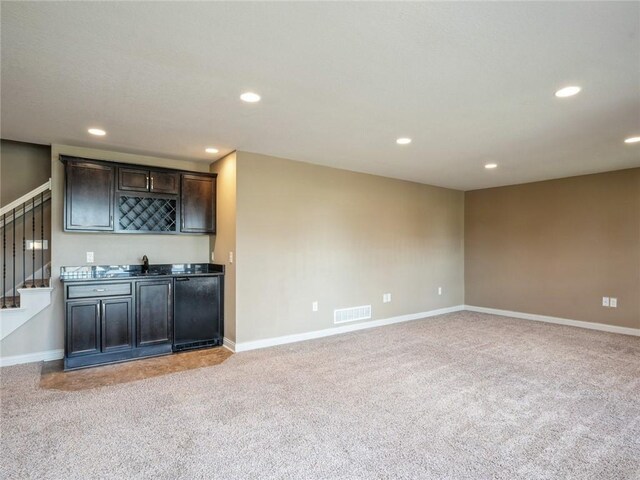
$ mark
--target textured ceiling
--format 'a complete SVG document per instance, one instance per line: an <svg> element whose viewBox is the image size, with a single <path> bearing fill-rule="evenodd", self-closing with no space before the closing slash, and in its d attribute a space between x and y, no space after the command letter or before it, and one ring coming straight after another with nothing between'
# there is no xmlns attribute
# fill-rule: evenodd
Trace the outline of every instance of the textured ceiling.
<svg viewBox="0 0 640 480"><path fill-rule="evenodd" d="M608 2L350 3L273 3L3 2L1 9L1 137L36 143L64 143L209 161L234 149L269 154L303 161L465 190L640 166L640 145L623 144L624 137L640 134L640 2ZM576 83L584 89L577 97L558 99L553 96L555 89ZM247 89L262 94L263 102L245 105L237 97ZM102 126L109 134L100 140L85 133L89 126ZM413 144L402 147L394 144L398 136L411 136ZM204 146L221 148L217 157L204 154ZM490 172L482 166L495 161L500 167Z"/></svg>

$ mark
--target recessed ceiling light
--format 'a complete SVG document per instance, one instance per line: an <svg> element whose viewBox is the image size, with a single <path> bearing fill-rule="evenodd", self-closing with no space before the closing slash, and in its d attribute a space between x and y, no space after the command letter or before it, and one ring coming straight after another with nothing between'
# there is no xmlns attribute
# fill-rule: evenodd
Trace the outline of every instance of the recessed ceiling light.
<svg viewBox="0 0 640 480"><path fill-rule="evenodd" d="M213 147L207 147L205 150L206 153L214 154L219 152L219 150Z"/></svg>
<svg viewBox="0 0 640 480"><path fill-rule="evenodd" d="M489 163L485 165L486 170L487 169L493 169L497 168L498 165L495 163Z"/></svg>
<svg viewBox="0 0 640 480"><path fill-rule="evenodd" d="M580 92L581 91L581 87L577 86L567 86L555 92L555 96L561 98L573 96Z"/></svg>
<svg viewBox="0 0 640 480"><path fill-rule="evenodd" d="M636 136L634 137L630 137L624 140L624 142L629 144L633 143L637 143L640 142L640 136Z"/></svg>
<svg viewBox="0 0 640 480"><path fill-rule="evenodd" d="M102 129L96 128L89 128L88 131L91 134L97 136L102 136L106 135L106 131Z"/></svg>
<svg viewBox="0 0 640 480"><path fill-rule="evenodd" d="M261 99L260 95L257 94L252 92L246 92L242 94L241 93L240 99L245 102L252 103L254 103L260 101Z"/></svg>
<svg viewBox="0 0 640 480"><path fill-rule="evenodd" d="M406 145L411 143L413 141L409 138L405 137L401 137L396 140L396 143L400 145Z"/></svg>

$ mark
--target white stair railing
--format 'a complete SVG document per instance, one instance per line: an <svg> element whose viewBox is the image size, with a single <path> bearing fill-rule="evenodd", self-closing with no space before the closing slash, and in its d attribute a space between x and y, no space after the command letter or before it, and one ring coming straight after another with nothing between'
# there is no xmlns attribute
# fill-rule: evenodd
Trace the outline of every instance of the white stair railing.
<svg viewBox="0 0 640 480"><path fill-rule="evenodd" d="M2 232L2 283L0 291L2 295L0 306L3 309L10 307L15 308L19 305L15 295L16 289L27 287L27 269L31 266L32 287L45 287L48 283L48 277L45 282L44 274L45 258L44 251L48 242L44 237L44 203L51 198L51 178L49 181L0 209L0 228ZM19 255L19 246L15 243L21 239L16 239L16 230L21 226L22 234L22 256ZM16 266L22 264L21 275L16 275ZM36 215L39 209L40 213L38 229L36 229ZM8 273L7 260L11 261L12 271ZM41 277L38 282L36 275L37 270L41 272ZM9 297L4 294L9 290L15 294ZM27 259L27 249L31 250L31 258ZM30 225L30 235L26 234ZM12 226L10 234L6 231ZM31 218L27 226L29 213ZM40 250L40 255L36 254L36 250Z"/></svg>
<svg viewBox="0 0 640 480"><path fill-rule="evenodd" d="M18 209L24 204L31 201L34 198L40 196L41 193L50 192L51 188L51 178L47 182L21 197L5 206L0 209L0 217L11 213L14 209Z"/></svg>

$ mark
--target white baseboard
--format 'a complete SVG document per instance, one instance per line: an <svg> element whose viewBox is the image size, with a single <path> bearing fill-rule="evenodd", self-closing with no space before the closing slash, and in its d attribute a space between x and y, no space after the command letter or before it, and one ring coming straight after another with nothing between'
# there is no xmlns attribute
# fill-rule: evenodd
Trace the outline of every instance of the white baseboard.
<svg viewBox="0 0 640 480"><path fill-rule="evenodd" d="M232 341L226 337L223 337L223 347L224 347L231 351L235 353L236 349L236 345L235 342Z"/></svg>
<svg viewBox="0 0 640 480"><path fill-rule="evenodd" d="M549 316L519 312L467 305L463 309L470 311L497 315L556 324L576 327L613 333L623 334L636 336L640 336L640 329L588 322Z"/></svg>
<svg viewBox="0 0 640 480"><path fill-rule="evenodd" d="M303 341L331 336L355 331L421 319L425 318L464 310L464 305L456 305L458 306L449 307L430 311L404 315L355 324L329 328L325 329L308 332L246 342L242 342L234 344L234 348L235 352L241 352Z"/></svg>
<svg viewBox="0 0 640 480"><path fill-rule="evenodd" d="M430 311L404 315L354 324L335 327L314 331L259 340L247 342L236 343L225 337L222 345L233 352L240 352L326 337L361 330L399 323L417 320L444 314L466 310L470 311L544 322L621 334L640 336L640 329L616 326L527 313L466 305L454 306ZM64 358L64 349L59 349L22 355L0 357L0 367L35 362L56 360Z"/></svg>
<svg viewBox="0 0 640 480"><path fill-rule="evenodd" d="M49 361L61 359L64 357L64 349L58 349L56 350L52 350L21 355L0 357L0 367L43 361Z"/></svg>

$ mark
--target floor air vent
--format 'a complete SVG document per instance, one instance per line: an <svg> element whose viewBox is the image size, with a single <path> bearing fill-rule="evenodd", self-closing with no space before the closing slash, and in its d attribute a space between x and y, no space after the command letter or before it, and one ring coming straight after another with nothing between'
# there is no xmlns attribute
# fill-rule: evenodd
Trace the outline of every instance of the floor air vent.
<svg viewBox="0 0 640 480"><path fill-rule="evenodd" d="M365 305L367 306L362 306L339 309L334 310L334 324L342 323L351 322L360 320L371 319L371 305Z"/></svg>

